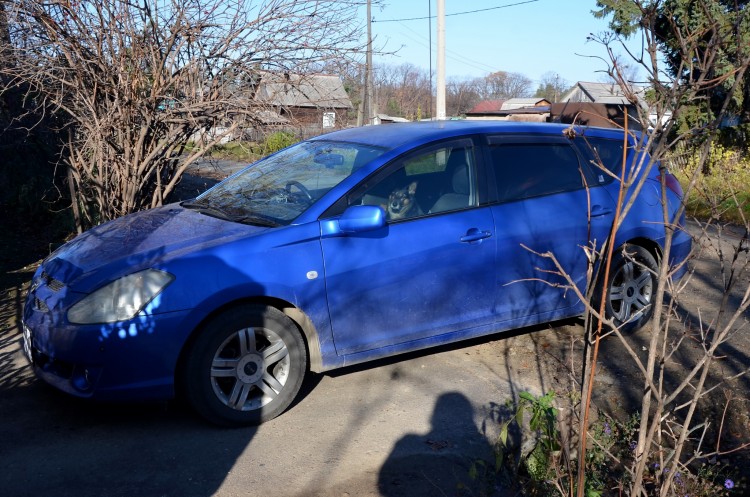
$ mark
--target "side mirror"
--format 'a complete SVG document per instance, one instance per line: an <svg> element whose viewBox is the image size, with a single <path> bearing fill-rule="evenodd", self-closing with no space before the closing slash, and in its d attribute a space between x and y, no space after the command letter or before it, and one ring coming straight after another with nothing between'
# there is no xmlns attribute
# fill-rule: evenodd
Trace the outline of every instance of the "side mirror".
<svg viewBox="0 0 750 497"><path fill-rule="evenodd" d="M372 205L356 205L347 208L341 216L337 219L333 219L323 222L323 236L333 236L343 234L353 234L377 230L386 225L386 217L384 209L378 206Z"/></svg>

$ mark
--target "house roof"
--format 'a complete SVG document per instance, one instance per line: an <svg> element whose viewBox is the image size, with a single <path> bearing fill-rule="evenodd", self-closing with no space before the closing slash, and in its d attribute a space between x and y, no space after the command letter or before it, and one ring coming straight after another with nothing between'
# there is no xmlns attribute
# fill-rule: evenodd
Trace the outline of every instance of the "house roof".
<svg viewBox="0 0 750 497"><path fill-rule="evenodd" d="M563 102L589 102L607 104L629 104L629 101L618 84L612 83L579 82L560 100ZM638 99L642 101L645 90L643 87L634 87L635 93Z"/></svg>
<svg viewBox="0 0 750 497"><path fill-rule="evenodd" d="M531 107L550 105L549 101L543 98L512 98L505 101L502 105L502 110L510 110Z"/></svg>
<svg viewBox="0 0 750 497"><path fill-rule="evenodd" d="M393 122L394 123L399 122L397 123L402 123L411 122L407 119L402 117L392 116L385 114L377 114L377 118L381 121Z"/></svg>
<svg viewBox="0 0 750 497"><path fill-rule="evenodd" d="M306 75L284 73L284 74L266 72L262 76L253 100L256 102L278 107L336 108L352 108L352 104L339 77L334 75L324 75L320 74Z"/></svg>
<svg viewBox="0 0 750 497"><path fill-rule="evenodd" d="M499 112L501 110L505 100L487 100L479 103L466 113L469 114L479 114Z"/></svg>

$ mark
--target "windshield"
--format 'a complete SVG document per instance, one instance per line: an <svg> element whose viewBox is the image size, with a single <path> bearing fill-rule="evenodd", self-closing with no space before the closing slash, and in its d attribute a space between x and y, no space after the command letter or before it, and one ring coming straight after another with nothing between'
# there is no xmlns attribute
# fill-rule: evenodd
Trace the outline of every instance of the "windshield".
<svg viewBox="0 0 750 497"><path fill-rule="evenodd" d="M183 202L184 207L199 210L206 214L238 222L269 226L277 226L289 224L323 195L358 169L383 153L384 149L363 145L326 141L309 141L300 143L262 160L217 185L194 200Z"/></svg>

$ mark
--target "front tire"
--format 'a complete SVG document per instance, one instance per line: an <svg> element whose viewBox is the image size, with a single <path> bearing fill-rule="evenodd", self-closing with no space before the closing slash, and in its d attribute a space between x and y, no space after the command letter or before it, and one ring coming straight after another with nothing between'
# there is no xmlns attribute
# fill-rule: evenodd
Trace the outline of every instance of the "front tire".
<svg viewBox="0 0 750 497"><path fill-rule="evenodd" d="M654 314L653 300L658 284L659 265L653 255L643 247L633 244L624 246L613 255L609 277L606 287L607 291L605 311L605 316L609 319L624 333L634 332L646 324Z"/></svg>
<svg viewBox="0 0 750 497"><path fill-rule="evenodd" d="M236 426L260 424L277 416L289 407L299 391L307 368L307 359L304 340L291 319L275 308L256 305L247 305L228 310L211 320L203 329L188 349L182 374L184 391L189 404L202 416L213 423L226 426Z"/></svg>

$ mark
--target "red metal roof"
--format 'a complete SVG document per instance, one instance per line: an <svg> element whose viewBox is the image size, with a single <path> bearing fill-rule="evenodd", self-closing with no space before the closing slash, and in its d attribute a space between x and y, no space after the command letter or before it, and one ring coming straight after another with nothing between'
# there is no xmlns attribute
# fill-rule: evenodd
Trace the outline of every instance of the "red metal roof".
<svg viewBox="0 0 750 497"><path fill-rule="evenodd" d="M468 110L467 114L479 113L499 112L505 100L488 100L479 103L469 111Z"/></svg>

